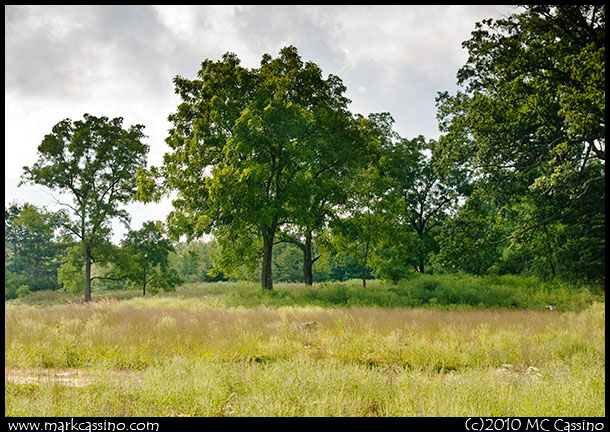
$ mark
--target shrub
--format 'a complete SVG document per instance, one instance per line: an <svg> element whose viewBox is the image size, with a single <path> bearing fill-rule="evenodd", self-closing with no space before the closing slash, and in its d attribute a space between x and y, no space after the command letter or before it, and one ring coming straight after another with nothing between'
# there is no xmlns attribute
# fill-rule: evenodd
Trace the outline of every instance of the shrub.
<svg viewBox="0 0 610 432"><path fill-rule="evenodd" d="M30 289L28 285L21 285L16 291L17 296L20 298L21 298L31 293Z"/></svg>

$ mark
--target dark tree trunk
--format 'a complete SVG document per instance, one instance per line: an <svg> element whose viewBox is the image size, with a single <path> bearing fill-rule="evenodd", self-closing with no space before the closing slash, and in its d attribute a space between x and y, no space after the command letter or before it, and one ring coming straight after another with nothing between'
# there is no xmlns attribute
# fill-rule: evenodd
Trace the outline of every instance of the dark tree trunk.
<svg viewBox="0 0 610 432"><path fill-rule="evenodd" d="M304 254L304 279L305 285L309 286L313 286L313 264L314 260L312 258L312 237L311 233L307 233L303 250Z"/></svg>
<svg viewBox="0 0 610 432"><path fill-rule="evenodd" d="M84 289L84 301L87 302L91 301L91 271L92 259L90 246L86 245L85 248L85 266Z"/></svg>
<svg viewBox="0 0 610 432"><path fill-rule="evenodd" d="M269 233L263 233L263 258L261 276L261 285L263 290L272 290L273 286L272 277L272 257L273 239L273 235L269 235Z"/></svg>

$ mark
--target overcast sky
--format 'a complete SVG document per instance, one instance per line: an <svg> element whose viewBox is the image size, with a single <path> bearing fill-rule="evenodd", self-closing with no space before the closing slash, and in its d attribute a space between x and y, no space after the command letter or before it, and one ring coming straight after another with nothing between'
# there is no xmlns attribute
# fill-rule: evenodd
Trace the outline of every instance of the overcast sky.
<svg viewBox="0 0 610 432"><path fill-rule="evenodd" d="M456 71L466 62L467 54L461 47L479 20L506 16L516 11L510 6L461 5L329 6L233 6L145 6L73 6L5 6L5 205L16 200L56 209L54 193L41 186L17 186L24 167L36 162L38 145L55 124L65 118L82 119L84 113L124 118L124 128L137 123L145 125L146 143L150 145L148 165L159 165L167 148L164 140L170 126L166 119L180 101L174 94L172 80L176 75L194 79L203 59L220 60L224 52L235 52L245 67L257 67L264 52L276 57L283 46L295 45L304 61L312 61L321 67L324 75L333 74L344 80L353 113L390 112L396 121L395 130L406 139L422 135L428 138L438 138L435 102L437 91L456 91ZM168 199L159 204L131 204L127 207L132 216L132 228L137 229L147 220L163 220L172 207ZM115 223L115 241L125 230Z"/></svg>

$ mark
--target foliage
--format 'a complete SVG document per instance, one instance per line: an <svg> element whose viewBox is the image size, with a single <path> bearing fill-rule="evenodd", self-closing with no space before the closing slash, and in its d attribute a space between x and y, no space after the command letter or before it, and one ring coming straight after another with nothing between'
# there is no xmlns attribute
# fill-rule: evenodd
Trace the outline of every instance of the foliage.
<svg viewBox="0 0 610 432"><path fill-rule="evenodd" d="M366 286L367 269L370 265L370 261L374 255L384 228L388 222L388 216L380 205L378 192L381 186L381 179L376 168L372 166L367 170L357 175L352 186L354 193L345 208L346 216L334 220L331 226L332 232L330 239L326 244L326 248L335 256L338 261L345 264L350 257L359 268L363 286Z"/></svg>
<svg viewBox="0 0 610 432"><path fill-rule="evenodd" d="M126 279L142 289L142 292L145 296L147 287L154 290L162 289L166 291L174 290L176 285L181 282L177 271L169 266L169 253L175 251L174 247L170 241L164 237L164 229L160 222L149 221L144 223L141 229L129 231L121 242L121 246L116 263L111 270L105 277L112 279Z"/></svg>
<svg viewBox="0 0 610 432"><path fill-rule="evenodd" d="M177 271L181 279L185 282L213 282L227 279L221 271L215 273L213 255L218 253L218 245L214 240L208 242L198 241L193 241L189 243L180 243L174 246L176 251L170 253L168 257L169 265Z"/></svg>
<svg viewBox="0 0 610 432"><path fill-rule="evenodd" d="M458 84L465 88L452 96L443 92L437 98L442 135L436 150L442 171L457 165L467 169L478 181L477 187L481 189L512 231L506 238L537 257L537 267L548 277L555 276L585 278L603 284L605 261L602 257L605 244L601 220L605 219L605 118L605 6L591 5L525 5L525 11L497 21L485 20L477 25L471 39L463 43L469 54L468 62L458 71ZM574 253L575 244L579 246L577 258Z"/></svg>
<svg viewBox="0 0 610 432"><path fill-rule="evenodd" d="M323 240L323 249L331 253L338 262L345 264L351 259L358 266L361 280L365 287L368 270L375 258L376 251L381 245L382 240L392 222L391 204L383 197L388 187L388 178L383 175L379 155L392 145L396 135L392 130L393 118L387 113L372 114L367 117L358 116L358 128L369 151L368 157L363 159L350 171L350 175L344 185L349 196L348 200L338 207L337 216L330 221L329 228Z"/></svg>
<svg viewBox="0 0 610 432"><path fill-rule="evenodd" d="M111 232L110 221L115 217L127 224L129 214L119 206L130 201L135 190L135 169L145 165L148 146L142 143L142 125L131 126L127 130L122 127L123 119L119 117L110 120L106 117L96 117L85 113L83 120L74 121L66 119L56 124L38 147L38 161L30 167L25 167L22 181L42 185L67 195L72 199L72 203L60 203L69 209L75 219L62 224L82 245L83 256L81 261L85 264L84 283L84 297L87 302L91 299L91 281L90 277L91 265L95 260L92 249L107 240Z"/></svg>
<svg viewBox="0 0 610 432"><path fill-rule="evenodd" d="M79 244L68 249L65 256L62 264L58 269L58 283L61 284L64 291L72 293L82 293L83 287L82 282L84 275L82 260L82 251Z"/></svg>
<svg viewBox="0 0 610 432"><path fill-rule="evenodd" d="M28 277L23 274L18 274L7 269L5 269L5 284L4 288L5 292L5 300L13 299L18 297L18 292L19 288L23 286L27 286L28 281Z"/></svg>
<svg viewBox="0 0 610 432"><path fill-rule="evenodd" d="M431 255L438 250L438 231L449 215L453 213L458 203L458 199L467 189L468 184L463 172L456 170L446 173L441 177L435 169L436 160L429 155L436 146L436 142L432 140L427 142L422 135L412 140L402 139L385 150L385 159L382 165L384 176L388 178L388 186L385 199L391 201L393 206L393 227L385 246L385 253L393 264L388 265L382 262L381 266L390 271L393 280L405 275L408 268L413 267L417 272L424 273ZM398 261L402 261L402 270Z"/></svg>
<svg viewBox="0 0 610 432"><path fill-rule="evenodd" d="M500 244L505 233L500 227L496 210L476 193L468 197L466 202L453 217L444 224L438 238L440 249L435 256L436 261L444 268L451 271L462 271L478 275L485 274L499 259L501 252Z"/></svg>
<svg viewBox="0 0 610 432"><path fill-rule="evenodd" d="M32 290L55 290L60 287L57 281L57 272L63 254L69 243L60 235L59 229L64 218L63 212L51 212L44 208L40 208L28 203L21 204L13 203L5 211L5 298L13 298L19 286L26 285Z"/></svg>

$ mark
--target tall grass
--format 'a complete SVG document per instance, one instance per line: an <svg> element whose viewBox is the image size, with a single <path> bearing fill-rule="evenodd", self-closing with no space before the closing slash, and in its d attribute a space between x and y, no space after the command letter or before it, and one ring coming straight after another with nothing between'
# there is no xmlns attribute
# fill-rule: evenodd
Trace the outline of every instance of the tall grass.
<svg viewBox="0 0 610 432"><path fill-rule="evenodd" d="M363 365L326 362L323 366L316 362L300 360L285 360L263 364L247 363L200 362L178 357L150 368L136 376L95 374L91 386L75 387L47 383L39 385L18 385L8 383L6 387L5 414L19 416L41 415L50 416L354 416L604 416L604 380L601 374L592 374L589 368L582 366L573 367L568 374L550 365L534 373L505 371L493 369L473 369L460 373L439 374L427 371L396 368L371 368Z"/></svg>
<svg viewBox="0 0 610 432"><path fill-rule="evenodd" d="M73 300L67 304L48 297L38 304L28 297L5 303L5 416L517 416L605 416L605 306L592 293L557 284L544 284L529 279L422 276L393 286L376 281L363 290L356 281L307 287L279 283L273 292L264 294L255 283L192 284L181 287L175 292L146 298L124 294L121 299L106 297L86 305ZM77 374L73 381L62 379L64 371ZM558 308L554 312L544 308L551 302Z"/></svg>
<svg viewBox="0 0 610 432"><path fill-rule="evenodd" d="M141 370L177 356L193 359L260 362L296 358L336 361L374 366L391 365L428 370L454 370L476 367L497 367L503 364L535 365L559 359L567 365L584 352L593 359L603 359L603 312L597 304L580 313L559 314L546 311L508 311L496 310L448 311L362 308L336 309L287 307L272 309L266 307L190 310L177 307L139 307L125 302L92 309L88 304L7 310L5 320L5 365L9 368L104 368ZM301 328L301 323L312 323L310 328Z"/></svg>

